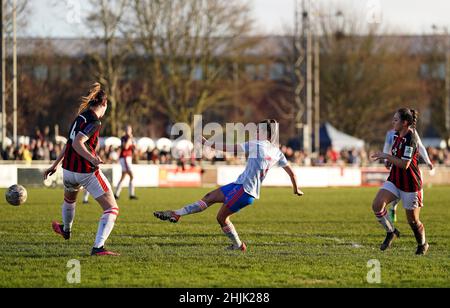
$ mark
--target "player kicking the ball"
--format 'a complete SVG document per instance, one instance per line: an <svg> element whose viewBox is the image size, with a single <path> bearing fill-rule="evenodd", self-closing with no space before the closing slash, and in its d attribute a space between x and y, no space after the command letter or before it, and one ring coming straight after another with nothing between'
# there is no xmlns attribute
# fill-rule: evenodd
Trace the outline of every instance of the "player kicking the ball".
<svg viewBox="0 0 450 308"><path fill-rule="evenodd" d="M95 148L98 143L99 133L101 126L100 118L104 117L107 107L107 97L105 92L101 88L100 84L95 83L88 96L82 98L82 103L77 116L71 127L67 144L61 154L49 169L44 172L44 179L55 173L60 162L63 161L63 180L65 188L64 198L64 202L62 206L62 215L63 223L52 222L52 226L54 231L66 240L70 239L75 214L76 200L78 192L82 186L96 199L104 211L101 217L95 242L91 252L92 256L118 255L118 254L105 250L104 245L113 229L116 218L119 213L119 208L111 191L111 187L107 179L99 169L99 165L103 163L101 159L96 155Z"/></svg>
<svg viewBox="0 0 450 308"><path fill-rule="evenodd" d="M203 137L203 144L220 151L238 154L245 153L249 158L244 172L235 182L222 187L209 193L200 200L175 211L169 210L167 211L155 212L154 216L160 219L174 223L178 222L182 216L198 213L205 210L214 204L219 203L223 203L217 215L217 220L226 236L231 240L232 244L228 249L246 251L247 247L240 239L238 234L230 219L231 216L247 206L252 204L255 199L259 199L261 185L267 174L270 169L277 165L283 168L287 172L291 179L295 195L302 196L303 192L298 188L295 174L288 164L284 155L280 150L275 141L278 141L278 123L274 120L266 120L258 124L257 139L246 143L242 145L225 145L216 143L212 145Z"/></svg>

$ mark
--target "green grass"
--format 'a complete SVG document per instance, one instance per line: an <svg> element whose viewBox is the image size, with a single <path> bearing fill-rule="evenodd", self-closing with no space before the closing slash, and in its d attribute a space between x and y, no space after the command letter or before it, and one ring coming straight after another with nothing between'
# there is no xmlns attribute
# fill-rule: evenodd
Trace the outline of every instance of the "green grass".
<svg viewBox="0 0 450 308"><path fill-rule="evenodd" d="M431 247L428 257L418 257L414 255L416 243L401 211L398 226L405 236L396 242L392 250L382 253L378 248L384 237L384 232L378 224L371 210L371 203L377 189L368 188L344 189L306 189L304 198L293 197L290 189L263 189L261 199L235 216L233 221L241 237L248 245L248 253L224 251L229 241L222 233L215 219L218 205L203 213L183 218L179 224L164 223L152 217L153 210L178 208L187 203L198 200L208 189L138 189L139 201L130 202L125 198L120 202L121 214L108 244L110 248L120 252L123 256L114 258L97 258L88 256L93 242L101 210L93 200L89 206L78 203L72 241L65 242L51 231L50 222L54 219L60 220L62 190L29 189L28 203L17 208L6 204L2 196L0 203L0 287L380 287L450 287L450 189L446 187L433 187L425 190L426 205L422 214ZM372 285L366 283L367 261L378 258L382 267L382 284ZM71 285L66 282L67 262L77 258L81 263L81 284Z"/></svg>

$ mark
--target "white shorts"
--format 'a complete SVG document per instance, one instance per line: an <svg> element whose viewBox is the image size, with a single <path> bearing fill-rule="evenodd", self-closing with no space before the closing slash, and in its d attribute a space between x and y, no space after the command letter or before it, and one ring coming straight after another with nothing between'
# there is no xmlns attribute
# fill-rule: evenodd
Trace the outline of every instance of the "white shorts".
<svg viewBox="0 0 450 308"><path fill-rule="evenodd" d="M120 164L122 168L122 172L131 172L132 164L132 157L130 156L126 157L121 157L119 160Z"/></svg>
<svg viewBox="0 0 450 308"><path fill-rule="evenodd" d="M63 169L63 180L66 193L67 192L78 192L82 186L91 194L94 199L96 199L102 196L109 191L111 191L111 187L109 182L102 172L98 170L93 173L77 173L73 172Z"/></svg>
<svg viewBox="0 0 450 308"><path fill-rule="evenodd" d="M397 188L392 182L388 181L386 181L381 188L390 192L396 196L398 200L401 200L404 208L407 210L412 210L423 207L423 190L416 192L405 192Z"/></svg>

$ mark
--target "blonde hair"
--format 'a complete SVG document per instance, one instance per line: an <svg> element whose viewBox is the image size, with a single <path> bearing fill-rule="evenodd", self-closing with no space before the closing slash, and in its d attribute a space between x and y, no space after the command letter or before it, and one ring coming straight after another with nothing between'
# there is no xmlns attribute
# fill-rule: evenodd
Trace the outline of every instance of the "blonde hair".
<svg viewBox="0 0 450 308"><path fill-rule="evenodd" d="M101 84L97 82L92 85L88 95L81 98L81 103L79 107L78 113L80 114L87 109L92 106L96 106L102 103L105 96L105 92L101 89Z"/></svg>

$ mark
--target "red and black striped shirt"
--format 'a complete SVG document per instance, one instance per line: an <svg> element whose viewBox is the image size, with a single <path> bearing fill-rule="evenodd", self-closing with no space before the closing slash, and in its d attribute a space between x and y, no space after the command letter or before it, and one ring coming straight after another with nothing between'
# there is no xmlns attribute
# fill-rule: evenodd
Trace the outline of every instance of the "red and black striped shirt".
<svg viewBox="0 0 450 308"><path fill-rule="evenodd" d="M405 192L417 192L422 190L422 179L419 167L419 158L418 141L416 133L410 130L404 137L400 137L398 132L394 135L394 144L392 148L392 155L401 159L411 161L409 168L405 169L393 165L389 176L388 181L392 182L397 188Z"/></svg>
<svg viewBox="0 0 450 308"><path fill-rule="evenodd" d="M98 168L75 151L72 144L79 132L89 138L85 145L87 149L92 155L96 156L95 150L98 144L99 132L101 128L101 123L97 116L93 111L89 109L78 116L73 123L70 130L63 161L63 169L78 173L94 173Z"/></svg>
<svg viewBox="0 0 450 308"><path fill-rule="evenodd" d="M126 147L127 142L129 141L130 137L129 135L124 135L121 139L121 148L120 157L122 158L131 157L133 156L134 146L132 143L130 146Z"/></svg>

